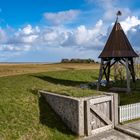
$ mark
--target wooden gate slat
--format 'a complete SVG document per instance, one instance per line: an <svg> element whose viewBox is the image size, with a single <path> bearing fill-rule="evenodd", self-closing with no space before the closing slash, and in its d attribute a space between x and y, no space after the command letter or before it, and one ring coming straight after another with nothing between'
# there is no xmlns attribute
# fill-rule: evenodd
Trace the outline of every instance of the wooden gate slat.
<svg viewBox="0 0 140 140"><path fill-rule="evenodd" d="M112 128L112 125L108 125L103 127L90 131L92 132L90 133L94 135L105 131L106 131Z"/></svg>
<svg viewBox="0 0 140 140"><path fill-rule="evenodd" d="M100 110L96 109L94 105L89 107L91 108L90 109L95 113L97 114L95 115L99 115L97 116L107 124L112 124L112 123Z"/></svg>
<svg viewBox="0 0 140 140"><path fill-rule="evenodd" d="M90 104L95 104L109 101L113 98L110 96L106 96L104 97L92 99L90 99Z"/></svg>

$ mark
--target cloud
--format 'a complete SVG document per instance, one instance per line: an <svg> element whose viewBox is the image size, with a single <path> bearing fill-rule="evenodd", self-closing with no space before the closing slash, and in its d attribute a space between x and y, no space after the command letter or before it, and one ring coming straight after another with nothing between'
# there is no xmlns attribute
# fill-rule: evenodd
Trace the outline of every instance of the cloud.
<svg viewBox="0 0 140 140"><path fill-rule="evenodd" d="M106 9L106 10L103 16L105 20L112 20L116 18L116 14L118 10L119 12L119 9L122 13L122 16L119 18L123 19L127 17L129 15L131 15L131 10L128 8L117 7L113 7L110 9Z"/></svg>
<svg viewBox="0 0 140 140"><path fill-rule="evenodd" d="M0 44L0 61L8 61L6 60L12 61L12 58L16 57L20 57L23 53L24 54L30 50L31 46L27 45L19 44L21 45L11 44ZM18 59L17 60L18 62Z"/></svg>
<svg viewBox="0 0 140 140"><path fill-rule="evenodd" d="M128 16L124 21L120 22L124 31L127 33L129 30L135 30L135 26L140 25L140 19L139 21L138 17L134 16L130 16L132 17Z"/></svg>
<svg viewBox="0 0 140 140"><path fill-rule="evenodd" d="M75 32L75 36L74 34L75 38L76 42L75 41L76 45L77 45L90 48L94 47L94 50L97 46L97 48L102 45L102 42L99 41L100 36L102 36L101 32L102 34L102 31L103 21L101 20L99 20L93 28L89 29L87 28L83 25L79 26Z"/></svg>
<svg viewBox="0 0 140 140"><path fill-rule="evenodd" d="M101 47L102 43L100 40L104 35L102 34L103 22L104 21L100 20L95 24L95 26L88 28L84 25L81 25L74 29L70 29L62 27L49 27L42 30L39 39L38 37L39 42L37 43L41 44L38 46L55 47L69 47L73 48L75 47L78 49L97 49Z"/></svg>
<svg viewBox="0 0 140 140"><path fill-rule="evenodd" d="M64 57L71 57L69 58L76 57L97 57L99 53L103 48L112 28L112 24L111 23L115 21L116 17L116 13L119 9L122 13L122 16L119 17L119 20L123 28L134 48L138 48L140 43L139 37L140 33L140 20L138 15L137 17L139 11L137 11L137 14L129 8L130 2L126 5L122 4L127 2L126 1L118 0L85 0L88 4L87 3L82 7L83 11L81 10L72 10L72 9L65 11L53 12L49 12L42 14L45 20L45 24L38 26L33 26L30 24L27 25L18 29L12 29L8 28L6 29L0 28L0 61L2 55L8 58L16 55L16 56L24 54L28 54L28 58L32 53L32 58L34 52L39 58L43 53L43 59L50 57L52 60L54 56L59 58Z"/></svg>
<svg viewBox="0 0 140 140"><path fill-rule="evenodd" d="M23 51L27 51L31 49L29 48L32 46L26 45L22 45L18 46L14 44L3 44L1 45L0 46L0 51L11 52Z"/></svg>
<svg viewBox="0 0 140 140"><path fill-rule="evenodd" d="M81 25L74 29L70 29L63 27L37 27L39 26L32 27L31 25L27 25L24 27L13 31L12 35L9 34L12 34L4 31L1 28L0 33L1 38L0 43L0 51L6 52L10 52L11 51L14 56L14 52L25 52L33 50L47 50L47 48L74 48L78 50L82 50L91 49L89 50L99 49L102 45L103 44L101 40L101 39L104 35L101 34L103 25L103 21L99 20L93 27L89 28L88 29L85 25Z"/></svg>
<svg viewBox="0 0 140 140"><path fill-rule="evenodd" d="M129 8L122 4L123 2L120 0L87 0L88 3L93 4L94 4L98 7L99 11L102 11L102 14L103 20L110 21L114 20L116 18L116 14L119 9L122 13L122 16L119 18L124 19L130 15L131 17L132 13L132 12Z"/></svg>
<svg viewBox="0 0 140 140"><path fill-rule="evenodd" d="M2 29L0 27L0 43L4 43L7 39L7 37L6 32Z"/></svg>
<svg viewBox="0 0 140 140"><path fill-rule="evenodd" d="M34 33L34 30L33 30L31 25L28 25L21 30L19 31L26 35L28 35ZM37 30L40 30L37 28L36 26Z"/></svg>
<svg viewBox="0 0 140 140"><path fill-rule="evenodd" d="M7 62L8 59L8 62L12 62L12 58L19 57L22 55L18 52L14 52L14 54L9 52L4 52L0 54L0 62ZM16 60L16 62L17 62L17 61Z"/></svg>
<svg viewBox="0 0 140 140"><path fill-rule="evenodd" d="M15 56L18 56L25 53L26 52L30 51L28 50L33 50L33 47L36 42L39 35L39 33L40 31L38 26L34 27L34 28L30 25L28 25L26 26L21 29L21 28L16 30L8 27L9 28L4 30L0 28L0 53L4 55L0 55L0 60L4 60L4 57L5 59L7 54L7 58Z"/></svg>
<svg viewBox="0 0 140 140"><path fill-rule="evenodd" d="M140 25L137 25L132 27L127 31L127 35L132 45L135 49L136 50L140 52L140 41L139 37L140 33Z"/></svg>
<svg viewBox="0 0 140 140"><path fill-rule="evenodd" d="M25 26L22 30L21 28L14 32L12 36L10 36L7 42L7 44L30 44L35 43L35 42L39 36L40 30L38 26L34 27L34 28L30 25Z"/></svg>
<svg viewBox="0 0 140 140"><path fill-rule="evenodd" d="M45 13L44 15L45 19L53 25L59 25L68 23L72 21L79 15L80 11L78 10L69 10L67 11L63 11L55 13Z"/></svg>
<svg viewBox="0 0 140 140"><path fill-rule="evenodd" d="M88 27L85 25L80 25L75 28L70 28L63 26L41 26L37 26L33 27L33 26L29 24L22 28L13 31L12 36L7 30L1 29L0 30L0 53L6 55L10 54L9 56L22 54L30 52L30 53L35 52L37 56L37 52L42 54L47 53L52 53L47 56L51 57L53 59L50 55L54 54L53 51L54 51L56 56L63 57L67 57L72 58L72 56L75 57L83 57L84 53L86 58L88 58L88 53L91 58L91 53L88 52L93 52L93 57L97 57L99 53L103 48L108 36L110 32L111 25L111 23L109 27L105 29L104 27L106 23L102 20L101 19L97 21L95 25ZM139 46L140 42L138 37L140 33L140 20L139 18L135 16L131 16L121 21L121 24L123 28L127 34L130 41L135 48ZM95 56L94 52L97 52Z"/></svg>

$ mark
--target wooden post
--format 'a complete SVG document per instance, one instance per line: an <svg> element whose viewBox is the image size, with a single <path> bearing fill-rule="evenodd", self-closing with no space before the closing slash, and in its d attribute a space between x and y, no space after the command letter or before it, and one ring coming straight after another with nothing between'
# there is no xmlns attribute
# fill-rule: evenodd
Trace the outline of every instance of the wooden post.
<svg viewBox="0 0 140 140"><path fill-rule="evenodd" d="M126 70L127 82L127 92L128 94L131 90L130 89L130 73L128 63L128 58L126 58Z"/></svg>
<svg viewBox="0 0 140 140"><path fill-rule="evenodd" d="M134 65L133 58L131 58L131 69L132 69L131 73L133 80L134 83L135 81L135 74Z"/></svg>
<svg viewBox="0 0 140 140"><path fill-rule="evenodd" d="M114 106L114 126L118 125L119 121L117 120L119 119L118 106L119 102L118 104L118 94L116 93L113 94Z"/></svg>
<svg viewBox="0 0 140 140"><path fill-rule="evenodd" d="M114 65L114 79L116 82L117 78L117 61Z"/></svg>
<svg viewBox="0 0 140 140"><path fill-rule="evenodd" d="M85 125L86 129L85 127L86 131L85 129L87 135L89 135L87 136L91 135L91 127L90 120L91 122L90 113L90 101L88 100L86 101L85 102Z"/></svg>
<svg viewBox="0 0 140 140"><path fill-rule="evenodd" d="M103 72L102 73L103 67L103 59L101 57L101 62L100 67L99 76L97 84L97 89L99 92L100 82L102 78Z"/></svg>
<svg viewBox="0 0 140 140"><path fill-rule="evenodd" d="M110 81L110 71L111 65L110 67L111 61L112 60L109 60L108 65L108 69L107 76L108 74L107 79L107 83L111 82Z"/></svg>

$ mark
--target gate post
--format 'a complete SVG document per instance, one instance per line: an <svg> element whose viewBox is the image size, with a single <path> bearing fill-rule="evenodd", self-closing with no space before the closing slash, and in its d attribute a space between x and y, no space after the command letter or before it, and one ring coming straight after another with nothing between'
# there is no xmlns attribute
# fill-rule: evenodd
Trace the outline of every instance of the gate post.
<svg viewBox="0 0 140 140"><path fill-rule="evenodd" d="M90 120L90 102L91 101L87 100L85 102L85 129L86 133L88 136L91 135L91 131Z"/></svg>
<svg viewBox="0 0 140 140"><path fill-rule="evenodd" d="M119 121L118 122L119 118L119 115L118 108L119 110L118 105L118 94L117 93L113 93L114 107L114 126L118 125Z"/></svg>

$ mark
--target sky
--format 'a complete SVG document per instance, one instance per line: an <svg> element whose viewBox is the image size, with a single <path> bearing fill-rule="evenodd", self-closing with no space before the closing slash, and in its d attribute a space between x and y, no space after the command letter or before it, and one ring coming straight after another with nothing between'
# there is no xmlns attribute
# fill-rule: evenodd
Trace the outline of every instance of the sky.
<svg viewBox="0 0 140 140"><path fill-rule="evenodd" d="M98 57L104 47L113 25L116 19L116 14L119 9L122 13L122 16L119 17L119 21L123 28L135 51L140 51L140 38L140 1L138 0L73 0L0 0L0 62L58 62L65 58L71 59L72 58L79 58L83 59L90 58L99 61Z"/></svg>

